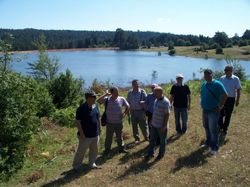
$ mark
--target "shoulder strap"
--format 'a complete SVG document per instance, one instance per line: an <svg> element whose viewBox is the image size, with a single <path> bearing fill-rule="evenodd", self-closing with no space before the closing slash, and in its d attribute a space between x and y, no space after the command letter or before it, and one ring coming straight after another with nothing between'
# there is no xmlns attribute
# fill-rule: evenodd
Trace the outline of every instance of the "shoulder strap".
<svg viewBox="0 0 250 187"><path fill-rule="evenodd" d="M105 113L107 108L108 102L108 98L109 100L108 96L105 102Z"/></svg>
<svg viewBox="0 0 250 187"><path fill-rule="evenodd" d="M213 92L209 89L208 85L206 83L206 87L210 92L216 99L219 103L220 102Z"/></svg>

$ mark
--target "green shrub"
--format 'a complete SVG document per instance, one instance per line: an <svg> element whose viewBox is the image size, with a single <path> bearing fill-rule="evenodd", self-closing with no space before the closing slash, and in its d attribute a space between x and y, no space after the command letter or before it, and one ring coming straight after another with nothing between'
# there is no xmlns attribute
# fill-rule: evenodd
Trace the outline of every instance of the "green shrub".
<svg viewBox="0 0 250 187"><path fill-rule="evenodd" d="M47 94L45 89L37 84L31 77L24 77L19 74L13 73L0 73L0 118L0 178L3 180L8 180L11 175L23 166L23 162L25 157L25 148L32 135L36 130L39 122L38 115L47 115L53 110L53 106L49 105L51 101ZM49 106L45 106L48 104Z"/></svg>
<svg viewBox="0 0 250 187"><path fill-rule="evenodd" d="M223 49L221 47L217 47L219 48L216 48L216 54L223 54Z"/></svg>
<svg viewBox="0 0 250 187"><path fill-rule="evenodd" d="M61 109L59 110L57 109L52 118L52 121L57 123L59 126L70 127L75 127L75 116L76 108L72 107L70 107L68 108Z"/></svg>
<svg viewBox="0 0 250 187"><path fill-rule="evenodd" d="M173 49L169 51L169 55L171 56L175 54L177 52Z"/></svg>

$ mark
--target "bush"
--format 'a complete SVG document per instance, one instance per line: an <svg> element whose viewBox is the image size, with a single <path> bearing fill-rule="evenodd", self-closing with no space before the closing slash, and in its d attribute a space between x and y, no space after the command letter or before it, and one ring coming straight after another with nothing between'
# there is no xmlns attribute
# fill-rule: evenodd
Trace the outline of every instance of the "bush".
<svg viewBox="0 0 250 187"><path fill-rule="evenodd" d="M173 49L169 51L169 55L171 56L175 54L177 52Z"/></svg>
<svg viewBox="0 0 250 187"><path fill-rule="evenodd" d="M57 110L59 109L57 109L52 118L52 121L56 122L59 126L69 127L73 127L77 126L75 124L75 116L76 108L70 107L68 108Z"/></svg>
<svg viewBox="0 0 250 187"><path fill-rule="evenodd" d="M50 113L53 109L53 105L49 105L50 99L45 89L37 84L35 80L30 77L24 77L19 74L13 73L0 73L0 112L0 158L0 178L3 180L8 180L11 175L19 169L22 168L25 156L25 148L30 139L32 135L36 130L39 122L38 115L46 115Z"/></svg>
<svg viewBox="0 0 250 187"><path fill-rule="evenodd" d="M168 48L168 50L173 50L174 48L173 44L172 46L171 44Z"/></svg>
<svg viewBox="0 0 250 187"><path fill-rule="evenodd" d="M83 91L82 86L83 88L84 80L82 79L74 79L70 71L71 70L66 69L66 74L61 73L60 75L49 82L48 87L50 94L53 98L53 102L58 109L65 108L72 106L74 107L78 106L81 102L83 98Z"/></svg>
<svg viewBox="0 0 250 187"><path fill-rule="evenodd" d="M221 47L217 47L219 48L216 48L216 54L223 54L223 49Z"/></svg>

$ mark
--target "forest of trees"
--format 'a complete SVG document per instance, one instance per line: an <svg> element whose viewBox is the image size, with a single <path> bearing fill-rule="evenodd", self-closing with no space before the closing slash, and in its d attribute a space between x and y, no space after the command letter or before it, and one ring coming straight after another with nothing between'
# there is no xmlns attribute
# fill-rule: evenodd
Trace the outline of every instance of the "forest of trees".
<svg viewBox="0 0 250 187"><path fill-rule="evenodd" d="M35 50L36 48L32 43L38 39L41 34L45 36L47 45L47 49L60 49L83 48L110 47L119 47L123 50L132 49L137 49L140 47L149 48L152 46L201 46L195 50L203 51L209 49L215 49L220 48L231 47L234 45L245 46L250 44L250 30L245 31L241 37L236 33L234 37L230 38L228 36L225 32L216 32L212 38L201 35L197 36L193 35L177 35L169 33L163 33L147 31L125 31L119 27L116 31L84 31L62 30L48 30L26 29L0 29L0 39L3 40L5 39L6 33L12 34L14 38L12 45L14 51L18 51Z"/></svg>

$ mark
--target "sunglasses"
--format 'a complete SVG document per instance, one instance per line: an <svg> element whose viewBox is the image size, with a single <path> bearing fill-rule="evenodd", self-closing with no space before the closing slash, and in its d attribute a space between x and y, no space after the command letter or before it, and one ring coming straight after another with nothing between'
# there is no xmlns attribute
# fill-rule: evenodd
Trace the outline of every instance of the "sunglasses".
<svg viewBox="0 0 250 187"><path fill-rule="evenodd" d="M91 96L91 98L95 98L96 100L96 96Z"/></svg>
<svg viewBox="0 0 250 187"><path fill-rule="evenodd" d="M207 72L205 73L203 74L205 75L210 75L212 74Z"/></svg>
<svg viewBox="0 0 250 187"><path fill-rule="evenodd" d="M230 70L228 69L224 69L225 72L226 70L226 72Z"/></svg>

